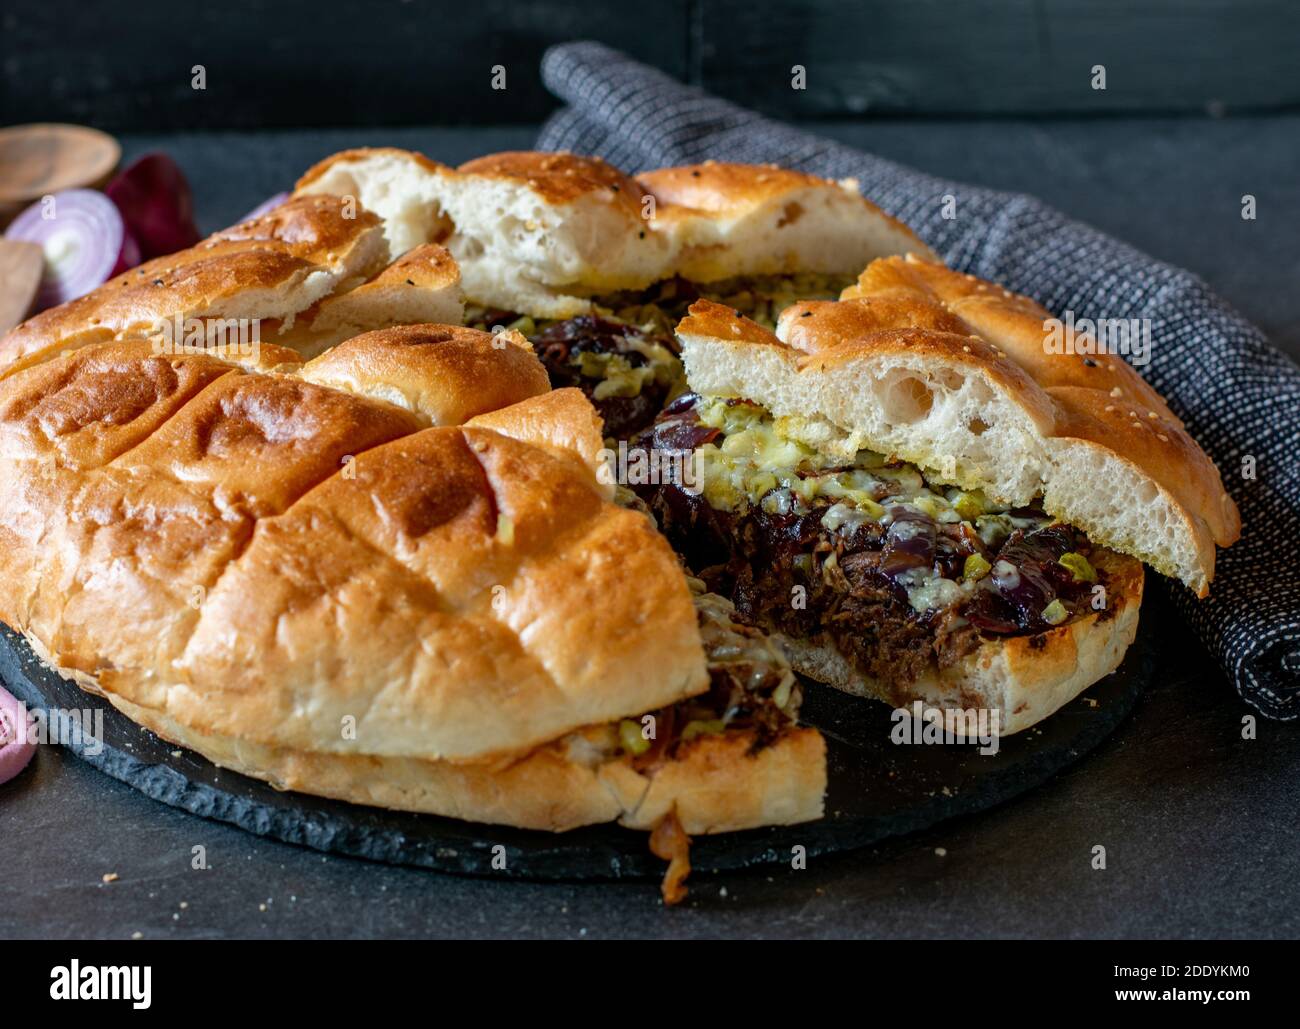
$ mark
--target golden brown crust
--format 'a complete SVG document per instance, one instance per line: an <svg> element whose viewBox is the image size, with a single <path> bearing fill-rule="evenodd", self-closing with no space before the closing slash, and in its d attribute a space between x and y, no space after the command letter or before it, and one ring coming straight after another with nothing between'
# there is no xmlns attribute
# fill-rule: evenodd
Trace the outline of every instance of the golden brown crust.
<svg viewBox="0 0 1300 1029"><path fill-rule="evenodd" d="M435 244L425 244L410 250L357 290L404 285L429 289L444 289L459 283L460 275L458 266L447 250Z"/></svg>
<svg viewBox="0 0 1300 1029"><path fill-rule="evenodd" d="M809 191L826 191L851 196L856 203L908 239L910 250L928 257L935 256L909 227L859 195L857 181L850 179L835 181L773 164L754 165L710 160L699 164L664 168L638 174L636 180L663 204L657 217L665 223L675 222L694 214L705 213L720 218L735 218L768 204ZM798 217L800 212L791 209L786 218Z"/></svg>
<svg viewBox="0 0 1300 1029"><path fill-rule="evenodd" d="M36 365L11 377L0 392L0 461L49 460L76 470L100 467L144 440L213 380L232 371L231 366L208 355L157 355L148 342L88 346L59 361Z"/></svg>
<svg viewBox="0 0 1300 1029"><path fill-rule="evenodd" d="M302 367L302 378L371 399L397 405L415 414L427 425L460 425L479 414L494 411L549 390L547 374L524 338L513 332L494 335L468 327L441 325L416 325L377 330L347 340Z"/></svg>
<svg viewBox="0 0 1300 1029"><path fill-rule="evenodd" d="M699 299L690 306L687 316L678 323L676 331L680 335L691 335L715 338L729 343L762 345L784 352L786 347L773 332L745 317L737 310L709 299Z"/></svg>
<svg viewBox="0 0 1300 1029"><path fill-rule="evenodd" d="M718 213L731 212L804 188L813 187L839 187L835 182L803 172L782 168L774 164L759 165L707 161L700 164L664 168L637 174L637 181L660 200L698 210Z"/></svg>
<svg viewBox="0 0 1300 1029"><path fill-rule="evenodd" d="M693 604L672 552L640 515L605 503L588 466L479 426L421 429L424 421L408 411L286 374L250 374L203 355L160 361L135 344L116 344L69 355L0 383L0 436L15 459L0 510L0 618L41 642L57 665L96 676L102 691L202 732L296 750L349 751L342 727L350 716L368 754L479 762L529 750L579 726L654 709L707 688L707 678ZM498 357L506 380L516 356L538 364L519 342L497 351L487 335L459 328L448 333ZM107 417L119 417L124 431L96 447L77 435ZM338 364L380 351L391 332L353 342ZM119 372L133 361L158 384L124 392ZM427 388L461 389L440 379Z"/></svg>
<svg viewBox="0 0 1300 1029"><path fill-rule="evenodd" d="M490 429L509 437L538 446L565 460L576 460L596 478L598 490L607 500L614 496L614 478L606 465L602 423L597 413L580 389L569 387L539 394L529 399L468 419L466 426Z"/></svg>
<svg viewBox="0 0 1300 1029"><path fill-rule="evenodd" d="M290 198L265 214L217 232L193 249L200 252L217 248L224 242L252 242L281 246L294 256L315 264L332 261L340 250L353 245L358 237L381 226L380 219L373 213L330 196L306 196Z"/></svg>
<svg viewBox="0 0 1300 1029"><path fill-rule="evenodd" d="M576 155L568 152L510 151L483 156L464 163L456 170L463 175L477 176L489 179L505 179L525 184L547 204L564 205L592 195L598 195L626 209L634 217L641 218L641 203L646 191L638 182L599 158Z"/></svg>

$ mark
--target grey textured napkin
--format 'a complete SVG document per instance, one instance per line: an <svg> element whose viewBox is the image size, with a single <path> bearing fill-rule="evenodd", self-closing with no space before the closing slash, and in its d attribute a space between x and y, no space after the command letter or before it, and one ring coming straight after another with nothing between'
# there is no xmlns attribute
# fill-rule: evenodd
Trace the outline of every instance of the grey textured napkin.
<svg viewBox="0 0 1300 1029"><path fill-rule="evenodd" d="M1175 603L1247 702L1269 717L1290 720L1300 715L1300 369L1189 272L1156 260L1025 195L999 192L940 179L770 120L674 80L598 43L578 42L552 48L542 63L546 86L568 105L550 118L539 136L539 148L599 155L628 172L707 159L776 163L829 177L858 179L865 196L908 224L954 268L988 278L1033 297L1058 314L1070 310L1076 317L1150 319L1150 363L1141 369L1216 462L1243 515L1243 539L1221 553L1210 599L1199 601L1177 583L1167 587ZM943 218L944 196L956 198L958 218Z"/></svg>

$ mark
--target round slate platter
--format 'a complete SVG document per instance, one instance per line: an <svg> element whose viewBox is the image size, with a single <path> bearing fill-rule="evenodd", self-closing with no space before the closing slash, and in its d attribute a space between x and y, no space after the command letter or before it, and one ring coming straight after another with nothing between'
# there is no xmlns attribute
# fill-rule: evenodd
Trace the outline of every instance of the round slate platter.
<svg viewBox="0 0 1300 1029"><path fill-rule="evenodd" d="M552 880L662 876L664 863L649 853L646 835L608 824L557 834L481 825L433 816L388 811L275 790L267 784L221 768L138 727L101 698L88 694L44 666L22 639L0 625L0 676L8 689L31 708L103 712L103 742L75 740L67 746L93 766L164 803L256 833L320 850L462 874L488 874ZM1033 788L1098 745L1128 714L1152 674L1153 650L1142 631L1120 669L1038 726L1002 741L996 755L980 755L975 744L901 745L891 742L891 711L886 705L853 698L810 682L805 688L804 721L821 729L828 742L829 783L825 818L814 823L694 838L691 855L693 869L707 872L789 861L793 846L805 846L808 856L866 846L884 838L922 829L948 818L985 809ZM492 870L493 847L505 846L506 868Z"/></svg>

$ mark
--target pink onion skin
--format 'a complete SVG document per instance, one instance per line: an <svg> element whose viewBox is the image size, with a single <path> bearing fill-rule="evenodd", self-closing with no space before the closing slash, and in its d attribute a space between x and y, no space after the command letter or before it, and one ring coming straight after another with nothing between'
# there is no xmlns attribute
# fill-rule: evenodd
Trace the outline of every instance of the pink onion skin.
<svg viewBox="0 0 1300 1029"><path fill-rule="evenodd" d="M192 193L183 172L173 159L164 153L156 152L140 156L109 183L105 191L121 212L129 230L138 242L143 259L170 254L193 246L200 238L195 222Z"/></svg>
<svg viewBox="0 0 1300 1029"><path fill-rule="evenodd" d="M54 218L44 218L47 208L46 197L21 212L5 231L6 238L37 243L46 250L47 264L33 309L38 311L61 304L90 292L112 277L140 263L141 254L116 206L102 193L84 189L70 189L52 195ZM49 262L51 241L57 246L61 233L74 238L77 244L72 267L53 268Z"/></svg>
<svg viewBox="0 0 1300 1029"><path fill-rule="evenodd" d="M0 784L7 782L19 774L31 760L35 753L36 745L30 742L28 736L29 721L25 706L5 690L0 687Z"/></svg>
<svg viewBox="0 0 1300 1029"><path fill-rule="evenodd" d="M236 224L241 224L258 218L272 211L280 206L291 197L288 192L280 192L270 197L241 218Z"/></svg>

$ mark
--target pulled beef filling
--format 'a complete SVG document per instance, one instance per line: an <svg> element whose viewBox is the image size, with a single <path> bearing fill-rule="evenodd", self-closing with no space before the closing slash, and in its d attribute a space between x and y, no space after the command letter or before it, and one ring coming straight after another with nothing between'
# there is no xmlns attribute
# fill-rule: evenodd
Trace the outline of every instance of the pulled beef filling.
<svg viewBox="0 0 1300 1029"><path fill-rule="evenodd" d="M621 310L623 317L612 314L586 314L563 320L541 322L503 310L484 310L471 320L471 325L488 331L494 326L517 328L529 339L547 371L552 388L576 387L582 390L602 418L606 436L622 441L649 426L673 394L680 391L682 372L671 322L657 309L643 307Z"/></svg>
<svg viewBox="0 0 1300 1029"><path fill-rule="evenodd" d="M675 757L680 747L694 738L736 730L752 731L751 754L760 751L796 723L802 696L798 681L780 648L762 632L739 621L731 601L706 591L703 581L696 580L691 583L711 682L708 691L655 712L655 738L641 754L634 754L633 766L643 771Z"/></svg>
<svg viewBox="0 0 1300 1029"><path fill-rule="evenodd" d="M800 299L834 299L850 279L821 275L804 274L733 279L702 285L675 276L640 291L626 291L597 299L594 312L559 321L540 321L501 309L480 310L469 319L473 326L486 330L499 325L518 329L529 338L547 370L553 388L576 387L583 390L603 418L606 436L622 441L647 428L670 400L685 387L673 329L698 298L714 299L771 328L782 309Z"/></svg>
<svg viewBox="0 0 1300 1029"><path fill-rule="evenodd" d="M679 369L671 368L669 377L650 366L656 346L676 359L677 349L672 333L661 334L620 320L594 315L582 315L550 325L530 338L547 371L553 388L578 387L588 396L603 420L606 434L617 439L625 439L648 426L663 408L673 387ZM609 376L610 362L599 358L615 358L629 370L622 373L628 385L609 392L604 385L616 381ZM598 360L584 360L585 354Z"/></svg>
<svg viewBox="0 0 1300 1029"><path fill-rule="evenodd" d="M671 542L710 589L731 598L743 621L802 640L827 635L861 670L887 684L905 686L935 664L946 668L974 650L985 637L1038 634L1090 608L1092 586L1105 578L1086 561L1093 548L1082 532L1053 521L1038 508L985 509L1011 529L995 534L978 531L972 521L954 516L940 522L891 491L891 474L917 483L919 475L911 466L882 459L873 469L872 516L851 518L839 525L829 514L834 498L812 495L805 504L771 503L781 491L771 488L760 501L720 507L710 504L708 494L670 482L637 488ZM684 451L725 444L726 432L699 420L700 397L689 393L672 403L654 425L632 441L632 446ZM940 488L924 484L926 496Z"/></svg>

